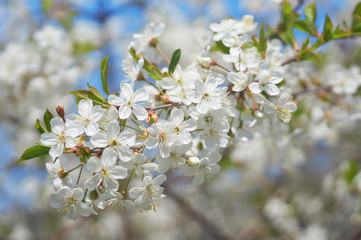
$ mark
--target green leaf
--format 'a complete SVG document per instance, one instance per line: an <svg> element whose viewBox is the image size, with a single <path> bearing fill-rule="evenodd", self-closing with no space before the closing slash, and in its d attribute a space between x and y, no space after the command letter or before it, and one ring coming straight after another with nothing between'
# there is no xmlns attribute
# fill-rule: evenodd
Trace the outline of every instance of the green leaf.
<svg viewBox="0 0 361 240"><path fill-rule="evenodd" d="M263 22L260 28L259 35L259 49L262 54L264 54L266 52L267 48L267 39L265 35L264 28L264 24Z"/></svg>
<svg viewBox="0 0 361 240"><path fill-rule="evenodd" d="M310 41L310 39L308 36L303 43L301 48L301 52L304 51L306 51Z"/></svg>
<svg viewBox="0 0 361 240"><path fill-rule="evenodd" d="M314 43L310 49L312 51L314 51L319 48L322 43L323 43L324 39L324 34L322 34L320 38Z"/></svg>
<svg viewBox="0 0 361 240"><path fill-rule="evenodd" d="M173 52L171 60L169 66L168 71L171 76L174 72L176 67L179 62L181 54L181 50L179 49L178 49Z"/></svg>
<svg viewBox="0 0 361 240"><path fill-rule="evenodd" d="M79 103L80 100L85 99L90 99L95 103L93 104L101 105L106 107L110 105L109 104L104 98L100 98L97 96L92 92L88 90L81 89L77 90L76 90L72 92L69 92L74 95L76 98L77 103Z"/></svg>
<svg viewBox="0 0 361 240"><path fill-rule="evenodd" d="M229 54L229 50L230 48L225 46L222 41L217 41L216 43L215 41L215 45L216 46L212 47L212 51L219 51L225 54Z"/></svg>
<svg viewBox="0 0 361 240"><path fill-rule="evenodd" d="M47 109L45 113L44 114L43 118L47 131L50 132L51 130L50 120L55 117L54 116L48 109Z"/></svg>
<svg viewBox="0 0 361 240"><path fill-rule="evenodd" d="M108 85L108 64L109 54L104 58L101 63L101 76L103 91L108 95L110 95L110 93Z"/></svg>
<svg viewBox="0 0 361 240"><path fill-rule="evenodd" d="M361 2L355 6L355 7L353 11L352 18L351 30L356 33L361 32Z"/></svg>
<svg viewBox="0 0 361 240"><path fill-rule="evenodd" d="M294 22L294 27L300 31L308 33L313 36L316 36L317 34L317 30L316 26L310 24L306 21L302 20L298 20Z"/></svg>
<svg viewBox="0 0 361 240"><path fill-rule="evenodd" d="M95 50L98 48L96 46L89 42L79 42L75 41L77 42L73 42L73 53L77 55L85 54Z"/></svg>
<svg viewBox="0 0 361 240"><path fill-rule="evenodd" d="M343 174L345 181L349 184L351 184L354 179L358 173L359 169L358 170L358 165L357 161L353 160L348 162L348 167Z"/></svg>
<svg viewBox="0 0 361 240"><path fill-rule="evenodd" d="M49 152L51 148L51 147L41 145L37 145L32 147L31 147L26 150L25 151L17 162L17 163L20 162L45 155L47 155Z"/></svg>
<svg viewBox="0 0 361 240"><path fill-rule="evenodd" d="M148 62L144 57L144 63L143 68L149 73L150 77L156 80L160 80L164 78L166 75L165 76L157 66L153 64Z"/></svg>
<svg viewBox="0 0 361 240"><path fill-rule="evenodd" d="M329 16L326 13L324 28L323 34L324 36L324 41L326 42L332 39L333 25L331 20Z"/></svg>
<svg viewBox="0 0 361 240"><path fill-rule="evenodd" d="M45 127L44 125L43 127L43 125L38 118L35 124L35 128L36 127L40 134L42 134L48 131L46 129Z"/></svg>
<svg viewBox="0 0 361 240"><path fill-rule="evenodd" d="M134 60L138 61L136 60L138 60L136 54L136 52L134 48L131 48L129 51Z"/></svg>
<svg viewBox="0 0 361 240"><path fill-rule="evenodd" d="M242 49L246 49L254 47L256 47L254 43L250 42L247 42L242 45Z"/></svg>
<svg viewBox="0 0 361 240"><path fill-rule="evenodd" d="M104 102L108 101L101 95L101 94L97 89L87 83L88 87L91 91L96 97Z"/></svg>
<svg viewBox="0 0 361 240"><path fill-rule="evenodd" d="M350 32L340 29L338 25L334 31L333 31L332 35L333 39L336 39L350 36L351 34Z"/></svg>
<svg viewBox="0 0 361 240"><path fill-rule="evenodd" d="M320 62L321 61L321 57L313 52L309 50L306 49L306 50L300 52L299 60L308 61Z"/></svg>
<svg viewBox="0 0 361 240"><path fill-rule="evenodd" d="M304 12L306 19L306 20L309 24L314 25L317 17L317 7L315 3L313 2L310 3L305 7Z"/></svg>

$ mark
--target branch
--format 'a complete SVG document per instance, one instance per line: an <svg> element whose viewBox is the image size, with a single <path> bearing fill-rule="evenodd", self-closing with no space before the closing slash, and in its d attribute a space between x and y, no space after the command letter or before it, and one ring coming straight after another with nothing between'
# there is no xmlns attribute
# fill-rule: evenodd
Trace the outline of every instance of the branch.
<svg viewBox="0 0 361 240"><path fill-rule="evenodd" d="M178 102L174 102L176 103L171 103L163 105L152 107L145 107L146 110L150 110L154 111L160 109L168 108L170 107L184 105L184 103Z"/></svg>
<svg viewBox="0 0 361 240"><path fill-rule="evenodd" d="M283 62L281 65L282 66L286 65L292 62L297 61L298 57L298 52L297 55L296 55L289 59Z"/></svg>
<svg viewBox="0 0 361 240"><path fill-rule="evenodd" d="M234 239L227 235L219 229L217 225L212 222L202 213L193 208L191 205L177 194L171 190L170 191L170 187L167 187L167 184L164 184L166 195L172 198L180 207L180 208L192 218L199 222L201 226L205 229L207 229L210 234L211 235L212 235L214 239L221 240L229 240Z"/></svg>

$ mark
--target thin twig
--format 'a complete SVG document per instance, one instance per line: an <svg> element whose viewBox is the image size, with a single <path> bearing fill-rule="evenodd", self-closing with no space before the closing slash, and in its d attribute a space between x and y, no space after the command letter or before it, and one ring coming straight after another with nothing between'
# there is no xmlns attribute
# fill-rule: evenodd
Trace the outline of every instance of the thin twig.
<svg viewBox="0 0 361 240"><path fill-rule="evenodd" d="M168 108L170 107L184 105L184 103L178 102L173 102L175 103L171 103L163 105L152 107L145 107L146 110L150 110L154 111L160 109Z"/></svg>
<svg viewBox="0 0 361 240"><path fill-rule="evenodd" d="M163 57L167 62L169 64L170 64L170 60L169 59L157 44L155 48L158 50L158 51Z"/></svg>
<svg viewBox="0 0 361 240"><path fill-rule="evenodd" d="M177 194L171 190L169 190L171 189L167 187L165 189L166 191L166 195L172 198L181 208L181 209L195 220L199 222L204 229L208 229L206 230L212 235L213 239L222 240L230 240L234 238L232 238L220 230L217 225L209 220L204 214L200 212L195 209L186 201Z"/></svg>

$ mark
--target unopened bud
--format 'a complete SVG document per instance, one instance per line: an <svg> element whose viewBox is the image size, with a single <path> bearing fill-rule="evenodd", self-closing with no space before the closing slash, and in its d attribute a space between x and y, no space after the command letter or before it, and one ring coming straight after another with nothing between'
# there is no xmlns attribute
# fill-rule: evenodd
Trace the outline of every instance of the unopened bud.
<svg viewBox="0 0 361 240"><path fill-rule="evenodd" d="M157 114L156 115L154 111L149 111L148 114L148 116L145 121L149 124L150 123L155 123L157 122L159 118Z"/></svg>
<svg viewBox="0 0 361 240"><path fill-rule="evenodd" d="M158 38L152 38L149 42L149 46L155 48L157 46L158 42Z"/></svg>
<svg viewBox="0 0 361 240"><path fill-rule="evenodd" d="M255 113L255 117L258 118L263 118L264 116L264 114L260 111L256 110Z"/></svg>
<svg viewBox="0 0 361 240"><path fill-rule="evenodd" d="M199 65L200 64L203 67L208 68L212 66L215 66L216 64L216 62L210 58L208 57L197 57L197 61Z"/></svg>
<svg viewBox="0 0 361 240"><path fill-rule="evenodd" d="M141 72L139 72L136 80L138 81L142 81L145 80L144 74Z"/></svg>
<svg viewBox="0 0 361 240"><path fill-rule="evenodd" d="M64 121L64 116L65 114L63 106L59 105L56 107L56 111L59 117L61 117Z"/></svg>
<svg viewBox="0 0 361 240"><path fill-rule="evenodd" d="M169 95L167 94L162 94L161 96L160 94L160 99L165 103L170 103L171 102L169 98Z"/></svg>
<svg viewBox="0 0 361 240"><path fill-rule="evenodd" d="M198 165L200 161L198 157L189 157L187 160L188 165L193 166L191 167L197 166L198 166Z"/></svg>
<svg viewBox="0 0 361 240"><path fill-rule="evenodd" d="M68 171L62 168L62 169L59 170L57 174L59 178L63 178L67 177L69 173L68 172Z"/></svg>
<svg viewBox="0 0 361 240"><path fill-rule="evenodd" d="M328 95L326 91L324 90L320 90L318 93L318 97L322 99L323 100L327 101L328 99Z"/></svg>

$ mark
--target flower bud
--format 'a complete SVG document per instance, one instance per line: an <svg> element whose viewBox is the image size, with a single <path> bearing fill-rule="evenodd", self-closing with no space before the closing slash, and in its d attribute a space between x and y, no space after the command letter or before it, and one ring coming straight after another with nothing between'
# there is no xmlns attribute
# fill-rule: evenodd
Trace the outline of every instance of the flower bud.
<svg viewBox="0 0 361 240"><path fill-rule="evenodd" d="M152 38L149 42L149 46L153 48L155 48L157 45L159 41L158 42L158 38Z"/></svg>
<svg viewBox="0 0 361 240"><path fill-rule="evenodd" d="M57 174L59 178L63 178L67 177L69 173L68 172L68 171L63 168L61 168L58 172Z"/></svg>
<svg viewBox="0 0 361 240"><path fill-rule="evenodd" d="M148 114L148 116L145 121L149 124L150 123L155 123L157 122L159 118L157 114L156 115L154 111L149 111Z"/></svg>
<svg viewBox="0 0 361 240"><path fill-rule="evenodd" d="M193 167L198 165L200 161L198 157L189 157L187 160L188 165L192 166Z"/></svg>
<svg viewBox="0 0 361 240"><path fill-rule="evenodd" d="M256 110L254 114L256 118L263 118L264 116L264 114L260 111Z"/></svg>
<svg viewBox="0 0 361 240"><path fill-rule="evenodd" d="M208 67L216 65L216 62L210 58L208 57L197 57L197 61L199 65L200 64L203 67L208 68Z"/></svg>
<svg viewBox="0 0 361 240"><path fill-rule="evenodd" d="M59 117L61 117L64 121L64 116L65 114L63 106L59 105L56 107L56 111Z"/></svg>
<svg viewBox="0 0 361 240"><path fill-rule="evenodd" d="M161 96L160 94L160 99L165 103L170 103L171 102L169 98L169 95L167 94L162 94Z"/></svg>

